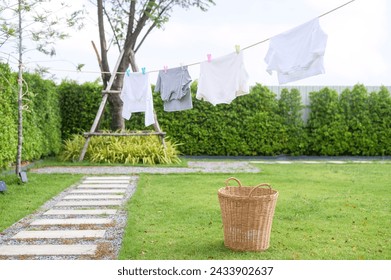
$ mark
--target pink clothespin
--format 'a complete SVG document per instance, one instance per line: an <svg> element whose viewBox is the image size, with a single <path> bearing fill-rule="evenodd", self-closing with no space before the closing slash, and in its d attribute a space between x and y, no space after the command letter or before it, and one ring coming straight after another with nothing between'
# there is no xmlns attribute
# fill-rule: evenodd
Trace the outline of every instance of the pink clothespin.
<svg viewBox="0 0 391 280"><path fill-rule="evenodd" d="M145 74L146 72L146 68L144 67L142 67L142 74Z"/></svg>
<svg viewBox="0 0 391 280"><path fill-rule="evenodd" d="M210 63L212 58L211 54L207 54L208 63L209 61Z"/></svg>
<svg viewBox="0 0 391 280"><path fill-rule="evenodd" d="M165 64L164 69L164 73L167 73L168 68Z"/></svg>

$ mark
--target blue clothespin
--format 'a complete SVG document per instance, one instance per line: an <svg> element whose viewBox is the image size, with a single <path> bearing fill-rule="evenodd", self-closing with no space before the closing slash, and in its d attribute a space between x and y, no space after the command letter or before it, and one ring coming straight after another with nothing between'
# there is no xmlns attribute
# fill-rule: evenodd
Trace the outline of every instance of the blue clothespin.
<svg viewBox="0 0 391 280"><path fill-rule="evenodd" d="M146 68L144 67L142 67L142 74L145 74L146 72Z"/></svg>
<svg viewBox="0 0 391 280"><path fill-rule="evenodd" d="M126 71L127 76L130 76L130 69L129 67Z"/></svg>

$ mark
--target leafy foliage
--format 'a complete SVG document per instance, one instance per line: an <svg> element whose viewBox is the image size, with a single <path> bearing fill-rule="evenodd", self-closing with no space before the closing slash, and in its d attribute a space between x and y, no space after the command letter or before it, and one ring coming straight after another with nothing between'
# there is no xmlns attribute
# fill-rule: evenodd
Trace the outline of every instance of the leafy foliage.
<svg viewBox="0 0 391 280"><path fill-rule="evenodd" d="M55 84L51 81L40 78L39 75L33 74L25 73L24 78L26 84L24 98L23 122L24 128L23 160L27 161L58 153L61 146L61 133L59 109L58 97ZM1 73L0 78L0 102L2 105L0 107L0 168L5 168L15 161L16 156L17 136L17 87L16 85L17 77L15 73L11 73L8 65L0 64L0 69Z"/></svg>
<svg viewBox="0 0 391 280"><path fill-rule="evenodd" d="M152 136L142 136L120 137L114 136L96 137L92 137L85 156L85 160L98 163L112 163L135 164L147 164L151 165L156 164L171 164L180 162L176 148L177 144L173 144L169 141L166 141L166 151L163 147L159 137L150 135ZM74 135L71 139L65 140L64 144L64 148L59 159L66 161L74 161L78 160L81 151L85 142L84 136L78 135Z"/></svg>
<svg viewBox="0 0 391 280"><path fill-rule="evenodd" d="M0 133L0 168L5 168L11 162L15 159L15 154L17 142L17 130L16 121L17 117L16 110L16 94L14 94L14 90L16 87L16 80L12 78L12 75L8 66L4 64L0 64Z"/></svg>
<svg viewBox="0 0 391 280"><path fill-rule="evenodd" d="M289 90L283 90L279 99L268 88L258 84L253 87L250 94L237 98L230 104L221 104L214 106L207 102L195 99L194 94L197 90L197 83L193 82L191 90L193 94L193 109L179 112L164 112L162 100L158 94L154 94L154 105L160 125L164 131L178 143L184 144L177 147L183 155L227 155L234 156L243 155L247 156L266 155L270 156L283 154L298 155L389 155L391 146L390 95L385 87L379 92L368 94L362 85L357 85L351 90L347 90L339 96L337 92L328 88L324 88L317 92L310 93L310 112L308 122L304 123L302 116L303 108L300 92L295 89ZM135 113L126 124L127 128L133 130L144 130L144 113ZM89 129L93 120L89 120L85 130ZM84 119L79 118L78 123L84 123Z"/></svg>
<svg viewBox="0 0 391 280"><path fill-rule="evenodd" d="M325 88L320 91L310 93L310 98L311 102L310 109L311 109L308 124L310 153L318 155L341 155L345 154L349 146L349 141L350 133L342 115L340 110L338 94L337 92L328 88Z"/></svg>
<svg viewBox="0 0 391 280"><path fill-rule="evenodd" d="M302 111L304 107L301 102L301 96L300 92L296 89L286 90L288 89L283 89L281 93L280 99L278 101L278 113L282 119L282 123L285 128L286 132L286 140L283 144L285 148L284 149L284 154L300 155L305 153L308 148L308 138L307 133L304 122L302 116Z"/></svg>
<svg viewBox="0 0 391 280"><path fill-rule="evenodd" d="M74 134L83 133L81 132L89 131L94 120L100 104L101 102L101 95L102 87L96 82L88 82L80 85L74 81L70 81L64 80L58 87L57 89L59 96L61 119L62 138L67 139ZM102 122L100 127L108 127L109 120ZM109 114L105 114L106 117Z"/></svg>

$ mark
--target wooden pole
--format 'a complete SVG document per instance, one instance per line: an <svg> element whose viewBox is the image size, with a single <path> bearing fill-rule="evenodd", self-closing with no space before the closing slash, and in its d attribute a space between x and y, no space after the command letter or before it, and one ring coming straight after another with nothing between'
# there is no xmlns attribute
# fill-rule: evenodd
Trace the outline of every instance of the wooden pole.
<svg viewBox="0 0 391 280"><path fill-rule="evenodd" d="M115 79L118 68L123 56L124 52L124 50L122 50L120 54L116 64L114 68L113 73L110 78L109 82L104 92L105 92L102 98L102 100L96 116L92 126L90 130L90 134L96 132L96 129L99 123L103 113L105 106L107 102L108 95ZM87 151L91 136L88 136L81 152L79 159L79 161L82 161Z"/></svg>

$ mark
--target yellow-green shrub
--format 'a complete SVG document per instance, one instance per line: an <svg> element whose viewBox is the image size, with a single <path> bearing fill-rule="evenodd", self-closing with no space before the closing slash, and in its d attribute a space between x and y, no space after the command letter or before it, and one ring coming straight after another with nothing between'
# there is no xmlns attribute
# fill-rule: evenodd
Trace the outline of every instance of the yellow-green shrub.
<svg viewBox="0 0 391 280"><path fill-rule="evenodd" d="M166 139L166 151L163 147L159 137L152 135L150 136L115 136L93 137L91 139L85 156L85 160L97 163L111 163L134 164L147 164L151 165L158 164L173 164L180 163L179 154L176 148L177 145L172 143ZM65 140L63 150L59 158L64 161L74 161L78 160L81 151L85 142L85 138L80 135L73 135L73 137L67 140Z"/></svg>

